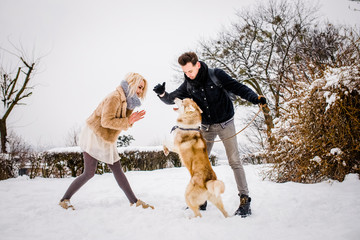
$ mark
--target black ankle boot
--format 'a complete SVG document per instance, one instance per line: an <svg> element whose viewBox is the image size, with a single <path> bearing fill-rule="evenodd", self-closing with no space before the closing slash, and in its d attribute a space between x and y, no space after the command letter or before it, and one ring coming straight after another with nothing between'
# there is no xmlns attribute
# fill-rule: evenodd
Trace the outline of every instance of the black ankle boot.
<svg viewBox="0 0 360 240"><path fill-rule="evenodd" d="M247 216L251 215L251 210L250 206L251 198L248 196L244 194L241 194L240 199L240 205L238 209L236 210L235 215L239 215L243 218L247 217Z"/></svg>

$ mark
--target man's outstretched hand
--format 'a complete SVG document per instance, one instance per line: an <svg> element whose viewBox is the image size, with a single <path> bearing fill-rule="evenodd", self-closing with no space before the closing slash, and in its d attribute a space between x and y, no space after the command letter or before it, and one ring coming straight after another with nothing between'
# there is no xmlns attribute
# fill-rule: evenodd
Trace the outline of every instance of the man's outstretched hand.
<svg viewBox="0 0 360 240"><path fill-rule="evenodd" d="M158 95L163 95L161 94L165 93L165 84L167 83L163 82L163 84L157 84L153 89L154 92Z"/></svg>
<svg viewBox="0 0 360 240"><path fill-rule="evenodd" d="M258 95L258 100L259 104L263 105L267 104L266 98L264 96L260 95L259 97Z"/></svg>

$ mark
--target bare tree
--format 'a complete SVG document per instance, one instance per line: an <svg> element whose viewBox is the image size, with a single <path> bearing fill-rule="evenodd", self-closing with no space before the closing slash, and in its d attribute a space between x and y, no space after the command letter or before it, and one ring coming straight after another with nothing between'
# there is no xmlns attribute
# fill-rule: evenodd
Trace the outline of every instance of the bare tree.
<svg viewBox="0 0 360 240"><path fill-rule="evenodd" d="M16 132L11 131L8 137L9 147L9 151L11 154L18 155L22 153L28 153L33 151L33 147L29 144L20 136L15 133Z"/></svg>
<svg viewBox="0 0 360 240"><path fill-rule="evenodd" d="M79 136L81 129L81 127L77 125L74 125L69 131L66 137L65 142L66 140L66 145L70 147L77 146L78 146Z"/></svg>
<svg viewBox="0 0 360 240"><path fill-rule="evenodd" d="M349 9L351 10L360 12L360 8L355 7L351 8L349 4ZM360 4L360 0L350 0L348 1L357 2L355 3Z"/></svg>
<svg viewBox="0 0 360 240"><path fill-rule="evenodd" d="M39 62L27 60L23 48L22 50L16 49L19 54L12 53L6 49L0 48L4 53L8 53L16 57L18 61L18 67L14 72L6 71L3 65L0 66L0 96L2 103L2 110L0 122L1 144L1 152L5 153L7 152L6 145L8 141L7 132L7 120L13 111L16 106L21 105L25 105L24 100L32 95L32 77L34 74L36 65ZM4 64L4 60L3 58L1 64Z"/></svg>
<svg viewBox="0 0 360 240"><path fill-rule="evenodd" d="M300 0L295 1L281 0L270 0L267 4L258 6L254 11L238 11L238 21L232 25L230 29L221 33L218 38L207 42L201 42L202 54L202 58L208 61L212 67L220 67L227 71L232 77L240 82L250 85L259 95L265 95L269 101L273 114L265 114L264 119L267 126L267 132L268 140L271 140L271 129L273 126L273 117L279 117L281 104L284 102L283 93L286 89L287 73L295 63L293 59L298 45L316 19L316 14L318 7L307 5Z"/></svg>

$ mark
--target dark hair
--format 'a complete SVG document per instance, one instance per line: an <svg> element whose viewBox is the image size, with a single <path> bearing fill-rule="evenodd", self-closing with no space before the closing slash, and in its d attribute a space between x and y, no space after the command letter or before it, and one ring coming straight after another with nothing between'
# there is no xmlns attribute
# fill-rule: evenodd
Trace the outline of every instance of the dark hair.
<svg viewBox="0 0 360 240"><path fill-rule="evenodd" d="M191 52L187 52L183 53L178 59L178 63L182 66L186 66L185 65L190 62L194 65L198 62L198 58L196 54L197 53Z"/></svg>

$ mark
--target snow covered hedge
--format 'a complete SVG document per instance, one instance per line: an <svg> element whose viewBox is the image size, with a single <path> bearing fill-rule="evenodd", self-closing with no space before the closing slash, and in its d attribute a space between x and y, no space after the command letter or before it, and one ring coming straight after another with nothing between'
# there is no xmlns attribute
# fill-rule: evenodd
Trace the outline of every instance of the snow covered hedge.
<svg viewBox="0 0 360 240"><path fill-rule="evenodd" d="M38 177L53 178L75 177L79 175L83 172L83 159L81 149L78 147L70 147L68 148L58 148L40 153L28 153L24 161L16 161L15 158L8 155L4 155L0 156L0 161L1 165L0 170L0 180L18 176L18 175L25 174L30 176L30 178ZM154 147L122 147L118 148L121 164L124 171L143 170L142 171L159 169L171 167L180 167L181 163L178 155L174 153L170 153L168 156L164 156L161 145ZM99 162L97 169L96 174L101 174L111 172L106 163ZM216 157L212 155L210 158L212 164L216 165Z"/></svg>
<svg viewBox="0 0 360 240"><path fill-rule="evenodd" d="M275 163L273 170L266 176L278 182L293 181L297 182L310 183L318 182L327 179L332 179L343 181L346 174L351 173L360 173L360 66L353 67L329 68L322 77L315 81L309 87L299 82L298 87L292 98L285 104L282 116L275 120L275 126L272 132L275 140L274 149L266 154L270 161Z"/></svg>
<svg viewBox="0 0 360 240"><path fill-rule="evenodd" d="M46 177L46 178L50 177L61 178L70 176L75 177L80 175L83 171L83 156L80 148L76 147L69 148L58 148L43 152L40 162L41 167L37 171L37 176ZM124 171L135 170L151 170L160 169L168 167L177 167L181 165L178 155L173 153L168 156L164 155L160 147L126 147L124 148L118 148L121 164ZM111 172L110 168L105 163L99 162L97 167L96 174L101 174Z"/></svg>

